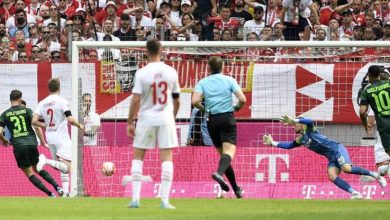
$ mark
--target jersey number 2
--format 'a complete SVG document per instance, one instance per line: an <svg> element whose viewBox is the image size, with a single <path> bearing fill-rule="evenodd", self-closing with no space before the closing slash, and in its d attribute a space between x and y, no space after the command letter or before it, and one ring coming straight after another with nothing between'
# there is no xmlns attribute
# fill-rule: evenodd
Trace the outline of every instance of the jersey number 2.
<svg viewBox="0 0 390 220"><path fill-rule="evenodd" d="M54 127L55 125L53 121L54 112L53 109L49 108L47 111L47 113L50 117L49 127Z"/></svg>
<svg viewBox="0 0 390 220"><path fill-rule="evenodd" d="M153 94L153 104L160 104L162 105L166 103L167 101L167 90L168 86L167 82L163 81L162 82L154 83L151 85Z"/></svg>

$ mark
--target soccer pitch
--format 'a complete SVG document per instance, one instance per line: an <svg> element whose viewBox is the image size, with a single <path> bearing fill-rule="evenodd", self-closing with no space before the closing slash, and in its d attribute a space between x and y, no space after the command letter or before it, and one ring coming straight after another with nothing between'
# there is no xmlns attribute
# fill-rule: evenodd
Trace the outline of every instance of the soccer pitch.
<svg viewBox="0 0 390 220"><path fill-rule="evenodd" d="M1 219L8 220L12 219L23 220L56 220L61 219L84 220L110 220L139 219L146 220L167 219L171 220L180 219L186 220L195 219L221 220L268 219L298 219L296 220L313 219L317 220L324 219L351 219L355 220L360 219L388 219L390 216L390 201L378 201L362 200L358 201L342 200L262 200L244 199L240 200L234 199L172 199L172 204L176 206L177 210L161 210L159 207L159 199L143 199L139 209L130 209L125 207L130 199L124 198L52 198L0 197L0 213Z"/></svg>

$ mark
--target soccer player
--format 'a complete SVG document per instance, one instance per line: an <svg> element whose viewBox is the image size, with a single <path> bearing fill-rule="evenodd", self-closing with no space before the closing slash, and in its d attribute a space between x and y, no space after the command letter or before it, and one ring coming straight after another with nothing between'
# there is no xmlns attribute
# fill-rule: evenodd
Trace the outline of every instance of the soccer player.
<svg viewBox="0 0 390 220"><path fill-rule="evenodd" d="M373 132L374 133L376 142L374 146L374 151L375 163L378 170L377 172L381 175L383 176L387 174L388 172L388 168L390 161L390 157L385 151L376 125L374 112L370 109L369 109L367 117L368 122L372 128ZM368 81L368 73L367 73L362 82L362 87L358 94L358 103L360 104L361 95L364 90L367 86L369 82ZM388 81L389 79L389 74L382 72L380 75L380 79L383 80Z"/></svg>
<svg viewBox="0 0 390 220"><path fill-rule="evenodd" d="M234 171L231 162L235 156L236 148L236 123L233 112L241 109L246 102L246 98L235 79L231 77L223 75L223 61L221 57L215 56L210 56L208 63L208 67L211 72L209 76L199 81L195 88L192 98L192 104L201 111L208 113L208 130L213 143L220 155L220 158L218 168L216 172L211 175L213 179L220 184L222 190L229 191L229 187L222 176L225 174L231 185L237 198L242 198L242 189L237 185ZM232 93L237 97L238 101L237 105L233 106ZM205 105L202 105L202 97L205 101Z"/></svg>
<svg viewBox="0 0 390 220"><path fill-rule="evenodd" d="M274 141L271 135L264 135L263 138L264 144L284 149L291 149L303 145L314 152L324 156L328 159L328 176L330 181L343 190L351 193L351 199L362 199L363 197L360 192L357 191L353 188L345 181L338 176L341 171L345 173L370 176L376 179L382 187L385 187L387 183L385 179L376 172L369 171L358 166L352 165L347 149L341 144L324 136L323 134L319 133L312 120L308 118L299 118L293 119L286 115L280 117L280 121L286 124L295 126L295 132L300 135L293 141L285 142L280 142Z"/></svg>
<svg viewBox="0 0 390 220"><path fill-rule="evenodd" d="M47 164L61 172L61 181L64 192L64 196L69 196L69 176L71 161L71 140L68 131L68 122L74 126L78 127L80 129L84 129L84 126L76 121L72 116L68 101L60 96L60 80L57 78L51 78L48 83L48 87L50 95L38 103L38 105L33 116L32 124L46 129L45 133L48 145L54 160L48 159L42 153L39 157L39 161L37 165L37 170L39 171ZM44 119L44 123L39 122L40 117Z"/></svg>
<svg viewBox="0 0 390 220"><path fill-rule="evenodd" d="M36 187L51 197L55 197L55 194L48 190L41 180L37 178L34 173L38 173L43 179L52 185L59 195L63 195L63 191L48 172L44 170L37 171L36 166L38 162L39 153L37 147L37 140L32 125L32 120L33 114L31 109L22 106L22 92L18 90L12 90L10 94L11 107L0 115L0 138L4 145L8 145L9 141L3 136L3 130L6 125L9 129L11 137L10 140L12 143L14 148L13 152L18 166L32 183ZM46 145L44 139L41 139L42 144ZM43 138L42 134L39 138Z"/></svg>
<svg viewBox="0 0 390 220"><path fill-rule="evenodd" d="M367 117L367 113L369 109L368 106L370 106L375 115L375 119L377 127L381 141L386 153L390 155L390 111L388 105L390 102L390 98L389 94L390 90L390 82L387 80L381 80L381 67L377 65L371 65L368 69L368 75L370 84L364 89L361 95L360 104L360 111L359 111L361 120L365 129L368 134L372 134L373 132L372 124L368 123ZM381 173L387 173L389 169L388 165L381 168Z"/></svg>
<svg viewBox="0 0 390 220"><path fill-rule="evenodd" d="M135 83L132 92L133 96L131 102L128 119L127 130L127 135L134 138L134 157L131 168L132 184L132 200L127 207L134 208L140 208L140 202L141 185L143 169L143 161L146 150L155 148L156 139L160 152L160 158L162 162L161 177L161 208L166 209L176 209L169 202L169 194L173 178L172 148L177 147L178 143L175 122L175 118L179 108L180 103L179 99L180 89L178 81L178 75L175 69L163 63L160 59L162 48L158 40L155 39L147 41L146 45L148 57L148 64L136 72ZM135 128L135 118L138 117L137 123Z"/></svg>
<svg viewBox="0 0 390 220"><path fill-rule="evenodd" d="M82 115L84 127L85 127L83 135L84 137L84 146L97 146L97 133L99 129L101 124L99 115L92 111L91 110L92 98L90 93L84 93L82 96Z"/></svg>

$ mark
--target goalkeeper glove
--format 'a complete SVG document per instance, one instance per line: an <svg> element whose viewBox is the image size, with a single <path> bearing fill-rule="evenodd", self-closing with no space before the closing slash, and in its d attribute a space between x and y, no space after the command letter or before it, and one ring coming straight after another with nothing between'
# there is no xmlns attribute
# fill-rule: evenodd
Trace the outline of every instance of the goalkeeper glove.
<svg viewBox="0 0 390 220"><path fill-rule="evenodd" d="M273 139L271 135L264 135L263 138L263 142L265 145L274 146L276 147L277 146L279 142L277 142L273 141Z"/></svg>
<svg viewBox="0 0 390 220"><path fill-rule="evenodd" d="M281 116L279 120L281 121L279 122L286 123L284 124L289 125L295 123L294 119L293 119L286 115L282 115L284 116Z"/></svg>

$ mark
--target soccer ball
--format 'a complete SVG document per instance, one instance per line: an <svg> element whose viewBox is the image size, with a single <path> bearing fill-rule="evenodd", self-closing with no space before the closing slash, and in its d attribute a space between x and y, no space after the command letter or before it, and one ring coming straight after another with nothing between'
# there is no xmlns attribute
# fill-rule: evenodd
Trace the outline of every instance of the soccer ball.
<svg viewBox="0 0 390 220"><path fill-rule="evenodd" d="M101 171L103 175L107 176L111 176L113 175L115 171L115 167L114 163L110 162L104 162L102 165Z"/></svg>

